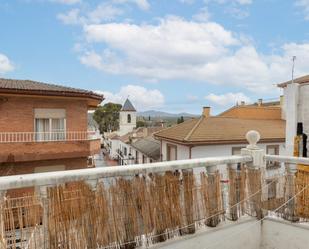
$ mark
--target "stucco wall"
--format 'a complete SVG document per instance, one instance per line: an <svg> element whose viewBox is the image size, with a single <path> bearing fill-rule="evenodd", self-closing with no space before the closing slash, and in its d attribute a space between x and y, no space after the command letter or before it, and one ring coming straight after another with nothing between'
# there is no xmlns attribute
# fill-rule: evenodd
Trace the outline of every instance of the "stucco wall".
<svg viewBox="0 0 309 249"><path fill-rule="evenodd" d="M232 148L235 147L245 147L248 145L246 144L239 144L234 145L216 145L200 146L192 147L191 152L191 159L220 156L227 156L232 155ZM190 159L189 154L190 156L190 148L187 146L180 145L171 143L170 142L162 141L162 152L163 160L166 160L167 152L167 144L172 144L177 146L177 160L188 159ZM281 155L285 153L285 144L283 143L269 143L265 144L258 144L258 146L266 151L266 146L269 145L280 145L279 148L279 154L282 154Z"/></svg>

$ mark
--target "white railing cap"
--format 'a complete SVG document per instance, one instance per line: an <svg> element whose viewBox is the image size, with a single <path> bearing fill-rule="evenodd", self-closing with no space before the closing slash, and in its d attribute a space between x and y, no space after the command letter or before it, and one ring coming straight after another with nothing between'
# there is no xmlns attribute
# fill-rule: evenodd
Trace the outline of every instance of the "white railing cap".
<svg viewBox="0 0 309 249"><path fill-rule="evenodd" d="M43 173L21 175L0 177L0 191L20 188L36 186L36 187L63 184L67 182L95 180L96 179L111 177L130 176L134 176L137 174L144 174L164 172L169 171L207 167L216 165L220 165L251 162L252 158L249 156L228 156L226 157L214 157L198 159L181 160L146 164L142 164L123 166L104 167L100 168L86 169L62 171Z"/></svg>

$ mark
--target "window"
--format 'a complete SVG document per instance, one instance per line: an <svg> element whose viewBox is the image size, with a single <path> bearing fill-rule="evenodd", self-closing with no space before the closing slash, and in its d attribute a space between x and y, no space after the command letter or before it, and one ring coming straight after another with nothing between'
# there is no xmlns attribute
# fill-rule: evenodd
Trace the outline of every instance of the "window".
<svg viewBox="0 0 309 249"><path fill-rule="evenodd" d="M143 164L146 163L146 156L144 154L142 157L142 162Z"/></svg>
<svg viewBox="0 0 309 249"><path fill-rule="evenodd" d="M177 160L177 147L176 145L168 144L167 145L167 161L170 161Z"/></svg>
<svg viewBox="0 0 309 249"><path fill-rule="evenodd" d="M122 148L124 149L124 156L127 156L127 148L126 147Z"/></svg>
<svg viewBox="0 0 309 249"><path fill-rule="evenodd" d="M266 148L266 154L271 155L279 155L279 145L267 145ZM279 162L272 162L268 161L266 165L267 168L277 168L281 165L280 164Z"/></svg>
<svg viewBox="0 0 309 249"><path fill-rule="evenodd" d="M128 114L127 117L127 123L131 123L131 114Z"/></svg>
<svg viewBox="0 0 309 249"><path fill-rule="evenodd" d="M35 121L34 121L36 136L36 140L39 141L53 141L64 140L65 138L65 130L66 123L65 114L65 110L61 109L35 109Z"/></svg>

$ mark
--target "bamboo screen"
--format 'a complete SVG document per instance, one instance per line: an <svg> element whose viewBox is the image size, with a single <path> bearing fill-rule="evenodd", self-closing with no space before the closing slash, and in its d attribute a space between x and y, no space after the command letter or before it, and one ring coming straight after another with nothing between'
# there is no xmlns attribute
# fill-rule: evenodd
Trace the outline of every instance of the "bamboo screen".
<svg viewBox="0 0 309 249"><path fill-rule="evenodd" d="M308 189L309 181L309 167L300 165L299 164L296 179L296 193L300 192L298 196L297 195L296 206L296 214L301 217L304 218L308 219L309 217L309 187Z"/></svg>
<svg viewBox="0 0 309 249"><path fill-rule="evenodd" d="M39 249L44 248L44 242L48 249L122 248L126 249L149 245L167 240L174 237L195 233L196 229L203 226L214 227L225 218L236 220L244 214L255 216L259 218L263 217L262 209L275 210L288 198L286 193L291 190L290 186L286 185L286 181L276 180L276 194L267 196L263 199L262 189L269 186L264 184L262 174L260 170L246 168L242 166L236 171L228 170L228 193L226 197L223 192L220 173L216 172L209 174L204 171L200 173L186 170L127 177L117 177L100 179L94 190L84 182L79 182L47 188L47 196L45 200L35 196L27 196L20 198L5 198L0 204L1 225L0 236L0 248L25 249ZM304 207L297 212L303 216L308 214L308 192L303 192L307 194L297 200ZM302 177L298 173L298 188L302 188L302 184L308 184L308 173Z"/></svg>

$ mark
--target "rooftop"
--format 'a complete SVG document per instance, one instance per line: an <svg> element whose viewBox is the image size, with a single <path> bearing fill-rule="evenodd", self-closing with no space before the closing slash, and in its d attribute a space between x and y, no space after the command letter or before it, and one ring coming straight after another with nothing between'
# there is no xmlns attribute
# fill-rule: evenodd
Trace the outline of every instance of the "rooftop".
<svg viewBox="0 0 309 249"><path fill-rule="evenodd" d="M154 134L157 139L162 139L171 140L177 143L184 144L226 144L241 143L245 142L244 136L248 131L253 129L258 131L261 135L261 142L276 142L285 140L285 121L281 120L255 119L241 119L237 118L216 116L212 117L206 117L202 116L202 117L185 121L184 123L165 129Z"/></svg>
<svg viewBox="0 0 309 249"><path fill-rule="evenodd" d="M118 139L124 143L128 143L131 141L129 140L133 138L135 139L148 137L150 135L163 129L162 127L139 127L133 131L121 136L115 136L112 138L110 139Z"/></svg>
<svg viewBox="0 0 309 249"><path fill-rule="evenodd" d="M0 93L5 94L17 94L32 95L55 96L76 97L89 98L97 100L101 102L104 98L103 95L98 94L91 91L75 88L58 85L54 84L50 84L29 80L8 79L0 78Z"/></svg>
<svg viewBox="0 0 309 249"><path fill-rule="evenodd" d="M136 142L132 143L132 147L133 147L144 154L145 155L155 160L159 160L160 158L160 142L152 137L153 136L147 136L149 137L142 138L137 140Z"/></svg>
<svg viewBox="0 0 309 249"><path fill-rule="evenodd" d="M309 83L309 75L307 75L294 79L294 83L303 84ZM282 83L280 83L276 86L284 88L285 87L289 84L293 83L292 82L292 80L287 81Z"/></svg>

